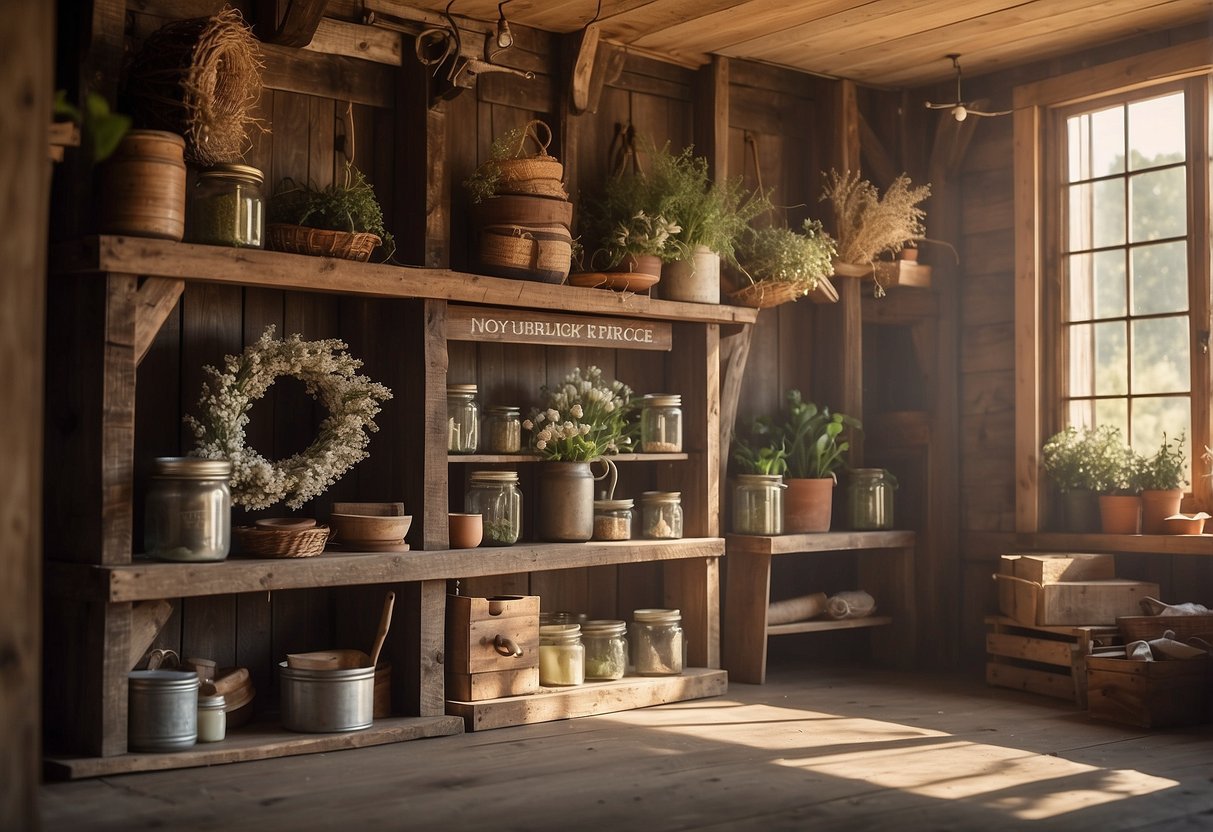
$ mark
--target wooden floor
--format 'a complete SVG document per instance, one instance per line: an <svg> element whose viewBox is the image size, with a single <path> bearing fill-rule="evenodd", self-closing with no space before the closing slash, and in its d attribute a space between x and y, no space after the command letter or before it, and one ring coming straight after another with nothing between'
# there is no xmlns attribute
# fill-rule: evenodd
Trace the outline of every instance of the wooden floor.
<svg viewBox="0 0 1213 832"><path fill-rule="evenodd" d="M796 670L774 667L765 686L733 684L726 696L618 714L302 757L45 785L40 793L46 830L213 830L408 829L502 832L544 830L906 830L1097 829L1101 831L1213 829L1213 729L1150 733L1096 722L1060 701L988 687L974 676L935 677L851 668Z"/></svg>

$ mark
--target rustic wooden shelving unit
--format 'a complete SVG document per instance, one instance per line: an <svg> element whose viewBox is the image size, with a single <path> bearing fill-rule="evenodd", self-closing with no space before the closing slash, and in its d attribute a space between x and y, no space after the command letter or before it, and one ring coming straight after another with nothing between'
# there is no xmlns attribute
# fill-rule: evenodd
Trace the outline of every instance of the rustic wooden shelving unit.
<svg viewBox="0 0 1213 832"><path fill-rule="evenodd" d="M719 668L719 560L725 545L719 534L719 357L721 326L754 323L753 309L662 301L645 296L507 280L445 270L356 263L257 250L237 250L145 239L101 236L62 247L53 254L50 315L62 347L55 372L66 373L67 401L51 403L73 427L54 450L84 474L55 480L52 505L72 506L72 520L47 536L47 588L52 602L83 634L53 681L79 706L49 715L62 723L74 756L55 756L49 770L66 777L255 759L448 734L463 730L463 712L443 698L443 620L448 579L621 564L661 563L667 604L681 608L693 666L683 678L628 680L605 696L595 685L580 692L541 692L530 709L508 699L476 704L478 727L534 721L540 711L552 719L723 693L727 676ZM405 300L417 325L408 390L402 391L417 470L410 470L413 551L401 553L329 553L309 559L264 560L236 557L214 564L157 563L136 558L132 544L136 369L189 282ZM447 550L448 465L459 462L508 463L525 461L524 455L448 455L446 448L447 314L459 316L526 311L549 320L556 313L576 321L648 322L668 339L669 371L682 384L686 427L682 454L633 454L620 460L654 465L658 484L683 491L688 539L574 544L521 544L503 548ZM406 689L394 698L408 715L387 720L368 732L317 739L261 726L239 729L217 746L177 755L139 755L126 753L126 680L132 603L142 600L383 584L397 588L397 620L408 635L389 659L403 668ZM632 344L607 343L609 349L628 349Z"/></svg>

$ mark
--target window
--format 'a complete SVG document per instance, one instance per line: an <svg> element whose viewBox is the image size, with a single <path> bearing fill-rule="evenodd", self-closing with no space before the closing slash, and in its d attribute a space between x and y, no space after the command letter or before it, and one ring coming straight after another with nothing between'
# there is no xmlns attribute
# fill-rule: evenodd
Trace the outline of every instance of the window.
<svg viewBox="0 0 1213 832"><path fill-rule="evenodd" d="M1039 532L1048 513L1038 459L1043 439L1067 425L1115 424L1139 452L1153 452L1163 439L1186 433L1192 488L1205 507L1213 505L1213 485L1199 456L1213 440L1213 369L1209 355L1211 292L1210 283L1210 102L1213 85L1206 42L1200 41L1021 86L1015 90L1016 322L1016 530Z"/></svg>

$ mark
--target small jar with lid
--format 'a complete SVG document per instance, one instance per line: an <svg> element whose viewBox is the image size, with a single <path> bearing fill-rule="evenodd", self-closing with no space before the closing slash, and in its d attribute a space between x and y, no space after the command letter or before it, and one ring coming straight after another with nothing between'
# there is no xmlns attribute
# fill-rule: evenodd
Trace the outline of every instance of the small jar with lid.
<svg viewBox="0 0 1213 832"><path fill-rule="evenodd" d="M544 687L581 685L585 679L585 649L581 641L581 628L579 624L551 624L539 626L539 683Z"/></svg>
<svg viewBox="0 0 1213 832"><path fill-rule="evenodd" d="M223 561L230 551L231 504L230 489L231 463L227 461L184 457L162 457L154 460L150 484L145 503L144 546L149 556L160 560L194 562Z"/></svg>
<svg viewBox="0 0 1213 832"><path fill-rule="evenodd" d="M226 731L226 701L224 695L206 695L200 694L198 698L197 729L197 742L218 742L225 739Z"/></svg>
<svg viewBox="0 0 1213 832"><path fill-rule="evenodd" d="M522 497L518 484L518 474L513 471L472 471L469 476L469 486L465 498L465 512L482 515L483 536L481 545L492 546L505 546L515 544L521 535Z"/></svg>
<svg viewBox="0 0 1213 832"><path fill-rule="evenodd" d="M485 446L486 452L496 454L511 454L521 452L521 425L520 408L515 406L491 406L486 409L484 424Z"/></svg>
<svg viewBox="0 0 1213 832"><path fill-rule="evenodd" d="M783 491L786 487L780 475L745 474L737 476L733 504L733 531L740 534L765 535L778 535L783 533Z"/></svg>
<svg viewBox="0 0 1213 832"><path fill-rule="evenodd" d="M447 386L448 428L448 453L470 454L477 452L479 441L479 405L476 400L477 384L452 384Z"/></svg>
<svg viewBox="0 0 1213 832"><path fill-rule="evenodd" d="M884 530L893 528L893 492L897 487L897 480L887 469L873 468L858 468L851 471L847 492L847 507L849 526L852 530Z"/></svg>
<svg viewBox="0 0 1213 832"><path fill-rule="evenodd" d="M219 164L198 172L189 202L187 236L188 241L206 244L253 248L263 248L264 221L263 173L258 169L244 164Z"/></svg>
<svg viewBox="0 0 1213 832"><path fill-rule="evenodd" d="M642 493L640 500L642 538L647 539L677 539L683 537L683 516L680 501L680 492L647 491Z"/></svg>
<svg viewBox="0 0 1213 832"><path fill-rule="evenodd" d="M587 617L586 613L567 611L540 611L539 616L539 625L560 624L576 624L580 626L586 623Z"/></svg>
<svg viewBox="0 0 1213 832"><path fill-rule="evenodd" d="M643 397L640 420L641 424L641 451L647 453L676 453L682 451L682 423L681 396L676 394L648 394Z"/></svg>
<svg viewBox="0 0 1213 832"><path fill-rule="evenodd" d="M684 643L680 611L676 609L641 609L634 611L631 638L633 649L632 658L636 673L643 676L655 676L678 675L682 673L684 661Z"/></svg>
<svg viewBox="0 0 1213 832"><path fill-rule="evenodd" d="M582 625L582 641L585 652L585 679L590 680L617 680L625 676L628 660L628 643L626 637L626 622L619 620L589 620Z"/></svg>
<svg viewBox="0 0 1213 832"><path fill-rule="evenodd" d="M633 499L628 499L594 500L594 526L593 539L602 541L621 540L631 539L633 511Z"/></svg>

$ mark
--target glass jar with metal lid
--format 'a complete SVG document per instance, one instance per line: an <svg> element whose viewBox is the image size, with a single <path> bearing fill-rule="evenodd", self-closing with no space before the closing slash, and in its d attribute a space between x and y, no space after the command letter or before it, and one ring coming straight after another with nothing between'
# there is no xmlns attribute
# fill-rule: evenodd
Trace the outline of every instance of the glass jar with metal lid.
<svg viewBox="0 0 1213 832"><path fill-rule="evenodd" d="M780 475L744 474L737 476L733 504L733 531L740 534L777 535L783 533L783 491L786 487Z"/></svg>
<svg viewBox="0 0 1213 832"><path fill-rule="evenodd" d="M680 612L676 609L640 609L633 612L632 642L633 650L632 658L636 673L643 676L680 675L683 671L684 659L684 643Z"/></svg>
<svg viewBox="0 0 1213 832"><path fill-rule="evenodd" d="M887 469L873 468L858 468L851 471L847 492L847 506L849 526L852 530L883 530L893 528L893 492L897 487L897 480Z"/></svg>
<svg viewBox="0 0 1213 832"><path fill-rule="evenodd" d="M539 680L541 687L581 685L585 679L585 650L581 640L581 626L577 624L552 624L539 626Z"/></svg>
<svg viewBox="0 0 1213 832"><path fill-rule="evenodd" d="M669 492L647 491L642 493L640 500L642 538L647 539L676 539L683 537L683 516L680 501L680 492Z"/></svg>
<svg viewBox="0 0 1213 832"><path fill-rule="evenodd" d="M447 386L448 428L448 453L476 453L479 442L479 405L475 398L477 391L477 384L452 384Z"/></svg>
<svg viewBox="0 0 1213 832"><path fill-rule="evenodd" d="M488 453L503 454L519 453L521 449L521 425L520 408L515 406L492 406L487 408L484 423L485 449Z"/></svg>
<svg viewBox="0 0 1213 832"><path fill-rule="evenodd" d="M145 503L144 547L148 555L161 560L196 562L225 560L230 550L230 487L231 465L229 461L192 458L164 457L154 460L150 484Z"/></svg>
<svg viewBox="0 0 1213 832"><path fill-rule="evenodd" d="M204 695L200 693L198 700L197 727L197 742L217 742L225 739L226 731L226 701L224 695Z"/></svg>
<svg viewBox="0 0 1213 832"><path fill-rule="evenodd" d="M199 243L254 248L263 248L264 216L263 175L259 169L244 164L219 164L198 172L189 202L187 240Z"/></svg>
<svg viewBox="0 0 1213 832"><path fill-rule="evenodd" d="M582 641L585 651L585 679L590 680L616 680L622 678L626 671L628 660L628 643L626 637L626 622L619 620L589 620L582 625Z"/></svg>
<svg viewBox="0 0 1213 832"><path fill-rule="evenodd" d="M641 451L647 453L675 453L682 451L682 423L681 396L676 394L648 394L643 397L641 415Z"/></svg>
<svg viewBox="0 0 1213 832"><path fill-rule="evenodd" d="M465 497L465 512L482 514L483 534L483 546L503 546L515 544L521 535L522 497L518 484L518 474L513 471L472 471L469 476L469 487Z"/></svg>
<svg viewBox="0 0 1213 832"><path fill-rule="evenodd" d="M613 540L627 540L631 538L633 513L633 499L603 499L594 501L594 526L593 539L606 541Z"/></svg>

